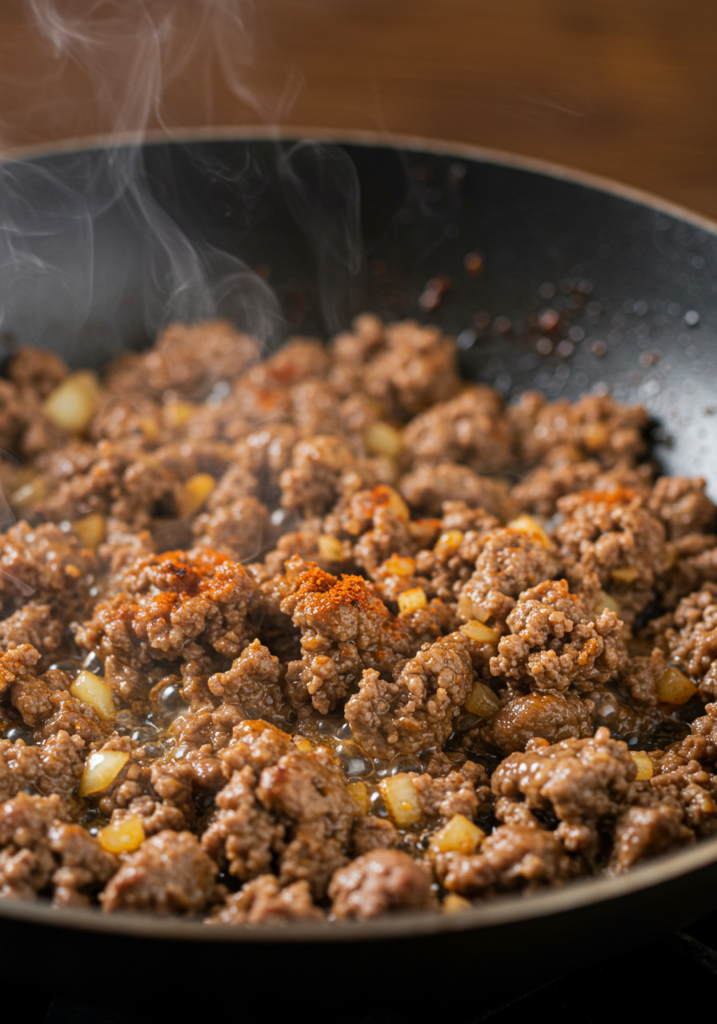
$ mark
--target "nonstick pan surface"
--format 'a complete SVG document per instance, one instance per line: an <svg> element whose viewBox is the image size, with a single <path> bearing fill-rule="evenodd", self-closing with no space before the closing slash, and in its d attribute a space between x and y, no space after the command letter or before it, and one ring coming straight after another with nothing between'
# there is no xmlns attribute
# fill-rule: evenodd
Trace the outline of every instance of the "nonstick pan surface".
<svg viewBox="0 0 717 1024"><path fill-rule="evenodd" d="M59 350L73 365L101 365L127 347L143 346L168 315L227 314L259 332L270 348L288 333L329 335L359 310L371 309L386 317L435 321L458 337L464 375L494 385L508 397L536 387L552 399L608 390L622 403L642 402L655 419L655 452L666 472L705 476L714 499L717 493L717 235L714 225L665 203L564 171L481 151L406 140L331 139L313 132L314 144L217 132L215 137L195 135L133 149L119 145L33 154L0 167L1 338L7 355L17 343L41 344ZM397 970L421 976L421 963L452 972L476 971L496 981L518 970L539 976L643 940L717 907L717 841L708 841L614 879L596 879L530 897L505 898L457 916L398 915L359 926L268 928L210 928L181 920L53 910L46 905L0 901L0 934L6 971L28 976L40 969L57 983L70 982L80 962L84 984L105 978L108 962L143 984L188 969L196 979L236 972L257 985L298 985L319 972L324 990L345 991L347 977L372 976L368 1006ZM547 306L575 305L569 344L541 355L533 319ZM437 308L423 313L419 301L429 278L447 277L451 285ZM463 259L476 252L485 260L481 276L468 274ZM159 1003L191 997L161 985Z"/></svg>

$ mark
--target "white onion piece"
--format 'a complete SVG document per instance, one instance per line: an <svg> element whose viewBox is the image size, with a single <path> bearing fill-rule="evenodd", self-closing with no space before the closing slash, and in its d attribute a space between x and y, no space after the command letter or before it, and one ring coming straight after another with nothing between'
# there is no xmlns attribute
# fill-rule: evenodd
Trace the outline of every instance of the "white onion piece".
<svg viewBox="0 0 717 1024"><path fill-rule="evenodd" d="M95 751L88 757L80 782L78 793L81 798L106 790L131 758L128 752L112 750Z"/></svg>
<svg viewBox="0 0 717 1024"><path fill-rule="evenodd" d="M101 717L107 720L113 719L115 715L115 707L111 690L107 683L99 677L88 671L81 671L70 687L70 692L73 697L91 705Z"/></svg>

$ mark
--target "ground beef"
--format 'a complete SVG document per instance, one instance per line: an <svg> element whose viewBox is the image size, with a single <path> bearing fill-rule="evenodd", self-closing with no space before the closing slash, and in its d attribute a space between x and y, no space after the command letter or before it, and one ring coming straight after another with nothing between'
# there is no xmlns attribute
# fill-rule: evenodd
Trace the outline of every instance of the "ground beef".
<svg viewBox="0 0 717 1024"><path fill-rule="evenodd" d="M521 593L544 581L553 579L562 574L563 563L557 551L527 533L511 528L492 530L482 538L473 574L461 590L458 603L459 613L464 620L477 619L484 622L490 619L503 624Z"/></svg>
<svg viewBox="0 0 717 1024"><path fill-rule="evenodd" d="M141 558L131 563L120 580L126 591L95 607L92 619L76 631L76 643L104 659L106 680L126 701L144 697L155 680L151 670L156 663L180 661L182 674L187 681L187 697L194 697L196 686L205 681L217 662L216 655L234 659L250 640L246 626L247 612L256 588L251 576L240 564L229 561L209 549L197 549L189 552L173 552Z"/></svg>
<svg viewBox="0 0 717 1024"><path fill-rule="evenodd" d="M570 593L566 580L548 581L522 593L506 621L510 634L501 638L498 645L498 654L489 662L492 675L518 679L527 678L531 687L541 691L565 691L571 686L583 691L605 682L624 664L626 653L621 634L621 624L614 612L606 608L598 615L588 612L581 597Z"/></svg>
<svg viewBox="0 0 717 1024"><path fill-rule="evenodd" d="M717 694L717 585L707 583L703 589L683 599L669 618L667 627L659 637L660 644L669 658L690 675L698 684L705 696Z"/></svg>
<svg viewBox="0 0 717 1024"><path fill-rule="evenodd" d="M558 507L564 518L554 531L564 557L576 560L584 571L597 573L602 587L618 601L622 620L629 622L654 598L657 579L668 569L664 527L661 522L643 507L641 501L629 491L620 489L609 492L584 492L559 499Z"/></svg>
<svg viewBox="0 0 717 1024"><path fill-rule="evenodd" d="M659 477L646 504L647 509L664 524L669 538L674 540L693 533L702 534L712 531L715 525L715 506L705 493L705 480L700 478L674 477Z"/></svg>
<svg viewBox="0 0 717 1024"><path fill-rule="evenodd" d="M372 756L387 757L397 753L412 753L444 743L452 729L453 721L471 691L473 672L469 640L463 633L457 632L423 647L415 657L404 664L391 681L382 678L376 669L364 670L357 693L350 698L345 707L344 714L357 742Z"/></svg>
<svg viewBox="0 0 717 1024"><path fill-rule="evenodd" d="M593 734L592 719L594 705L591 700L580 697L574 693L534 692L525 695L513 697L492 717L487 725L479 730L480 738L505 754L524 750L531 739L539 737L552 744L571 738L586 738Z"/></svg>
<svg viewBox="0 0 717 1024"><path fill-rule="evenodd" d="M297 748L286 734L264 722L244 722L234 730L233 742L222 752L221 759L229 782L215 799L220 810L202 838L203 845L220 864L226 864L230 873L244 880L265 872L276 857L279 879L284 885L305 879L317 897L323 896L333 871L345 861L358 808L347 789L340 761L328 749L305 742L308 749Z"/></svg>
<svg viewBox="0 0 717 1024"><path fill-rule="evenodd" d="M458 397L442 403L435 397L429 410L414 418L404 432L404 443L407 451L416 462L426 462L434 465L442 463L462 463L478 474L501 473L510 467L513 461L511 428L503 414L502 399L496 391L485 386L474 386L464 389Z"/></svg>
<svg viewBox="0 0 717 1024"><path fill-rule="evenodd" d="M627 407L617 404L610 396L587 395L572 404L565 398L549 404L543 396L535 392L525 392L516 404L507 411L517 437L521 459L530 465L548 458L554 461L556 449L569 445L575 452L574 462L593 457L607 468L623 465L631 465L647 451L644 435L649 419L643 407Z"/></svg>
<svg viewBox="0 0 717 1024"><path fill-rule="evenodd" d="M300 709L309 699L316 710L324 714L331 710L358 685L364 669L391 671L400 659L412 654L424 639L433 639L437 634L436 617L440 623L440 608L413 621L393 616L376 594L374 588L361 577L344 575L341 580L295 557L286 564L286 592L279 607L301 631L302 659L288 663L286 685L291 704Z"/></svg>
<svg viewBox="0 0 717 1024"><path fill-rule="evenodd" d="M239 657L234 661L230 670L211 676L208 681L208 687L213 694L226 702L237 703L244 711L261 718L281 717L288 712L287 704L280 684L283 672L279 659L274 656L257 639L248 645Z"/></svg>
<svg viewBox="0 0 717 1024"><path fill-rule="evenodd" d="M359 856L376 849L389 849L395 847L399 841L399 834L390 821L371 814L367 814L355 822L352 838L352 852L354 856Z"/></svg>
<svg viewBox="0 0 717 1024"><path fill-rule="evenodd" d="M21 392L31 392L39 399L45 398L67 375L69 371L63 359L55 353L45 349L23 348L18 351L8 363L6 371L8 376Z"/></svg>
<svg viewBox="0 0 717 1024"><path fill-rule="evenodd" d="M491 782L495 795L517 801L523 799L529 808L553 813L559 820L573 824L594 824L605 818L614 818L636 773L636 767L625 743L610 739L608 729L600 728L592 738L564 740L552 746L540 739L529 741L525 753L512 753L500 764L493 774Z"/></svg>
<svg viewBox="0 0 717 1024"><path fill-rule="evenodd" d="M193 529L198 545L209 547L226 555L234 561L245 561L257 556L267 545L270 535L270 524L268 508L253 497L238 498L229 505L199 515L195 521Z"/></svg>
<svg viewBox="0 0 717 1024"><path fill-rule="evenodd" d="M478 475L468 467L452 463L441 463L437 465L421 465L403 477L401 483L401 493L411 507L429 515L439 515L445 501L465 501L469 506L481 508L503 520L510 519L517 507L510 501L507 483Z"/></svg>
<svg viewBox="0 0 717 1024"><path fill-rule="evenodd" d="M434 777L428 773L413 777L413 784L417 792L419 803L425 819L432 823L442 824L448 821L456 814L461 814L470 819L474 819L479 814L488 814L492 809L492 800L486 772L481 765L467 760L462 767L439 777Z"/></svg>
<svg viewBox="0 0 717 1024"><path fill-rule="evenodd" d="M208 321L197 325L172 324L161 333L152 348L141 354L126 355L118 361L108 375L108 385L114 393L144 394L160 397L169 391L183 398L198 400L205 397L216 382L235 378L258 357L258 345L254 339L238 332L226 321Z"/></svg>
<svg viewBox="0 0 717 1024"><path fill-rule="evenodd" d="M327 893L332 901L332 911L337 919L359 918L364 919L373 917L392 909L415 910L435 907L435 898L432 891L430 873L419 864L409 855L401 851L378 849L362 855L334 873Z"/></svg>
<svg viewBox="0 0 717 1024"><path fill-rule="evenodd" d="M43 655L51 655L58 651L63 641L63 633L62 624L53 617L50 605L33 602L29 602L0 622L0 649L7 651L29 644Z"/></svg>
<svg viewBox="0 0 717 1024"><path fill-rule="evenodd" d="M300 336L259 362L260 345L225 322L168 326L148 351L123 355L100 377L95 415L83 433L67 438L42 405L69 370L49 352L19 350L0 385L0 479L17 522L0 533L0 895L201 915L212 923L281 923L337 917L369 917L389 909L437 907L440 888L473 897L560 883L585 874L618 874L643 860L717 833L717 716L712 663L717 660L717 522L701 478L661 477L647 456L644 412L592 394L573 404L528 392L508 408L489 386L460 384L455 343L436 328L364 315L327 345ZM666 668L686 673L698 691L681 706L662 702ZM80 798L78 788L105 754L121 755L106 788ZM474 853L439 849L435 833L473 821ZM80 701L72 682L84 667L108 684L114 712L100 681ZM383 782L398 774L407 788L405 823ZM119 859L102 847L123 831L131 838ZM638 750L648 750L652 777L634 777L645 764Z"/></svg>
<svg viewBox="0 0 717 1024"><path fill-rule="evenodd" d="M366 364L362 376L363 389L370 397L379 401L388 409L401 413L415 414L435 402L440 402L454 394L460 386L456 370L456 347L454 341L442 335L436 326L422 326L410 321L388 325L384 331L385 347L378 351Z"/></svg>
<svg viewBox="0 0 717 1024"><path fill-rule="evenodd" d="M66 624L91 606L92 599L89 592L96 580L98 569L97 562L91 551L83 547L73 534L65 533L55 524L44 524L33 528L27 522L19 522L0 537L0 601L6 614L21 608L29 601L50 605L54 618Z"/></svg>
<svg viewBox="0 0 717 1024"><path fill-rule="evenodd" d="M229 896L206 922L210 924L256 924L285 925L293 921L325 921L325 915L313 901L307 881L298 881L281 889L278 879L273 874L263 874L246 883L239 892Z"/></svg>
<svg viewBox="0 0 717 1024"><path fill-rule="evenodd" d="M636 806L628 808L616 824L613 851L609 867L609 874L620 874L647 858L665 853L694 839L694 835L683 823L683 815L679 809L666 805L660 805L651 807Z"/></svg>
<svg viewBox="0 0 717 1024"><path fill-rule="evenodd" d="M141 911L193 913L200 913L215 896L217 866L201 847L196 837L190 832L165 830L145 840L136 852L128 855L100 895L103 911L128 910Z"/></svg>
<svg viewBox="0 0 717 1024"><path fill-rule="evenodd" d="M484 895L496 892L554 884L574 876L576 872L561 844L554 834L533 824L527 825L499 825L483 842L479 854L448 852L437 855L435 867L437 876L447 890L468 896Z"/></svg>
<svg viewBox="0 0 717 1024"><path fill-rule="evenodd" d="M117 858L102 849L97 841L83 827L68 822L68 813L58 795L43 797L20 794L0 807L0 898L33 898L39 893L52 888L56 906L70 906L88 903L92 894L97 892L118 868Z"/></svg>

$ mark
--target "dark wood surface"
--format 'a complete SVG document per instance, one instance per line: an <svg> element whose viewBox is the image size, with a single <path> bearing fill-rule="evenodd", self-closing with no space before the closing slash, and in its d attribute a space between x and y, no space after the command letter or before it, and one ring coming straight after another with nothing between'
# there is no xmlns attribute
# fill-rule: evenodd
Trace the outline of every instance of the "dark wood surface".
<svg viewBox="0 0 717 1024"><path fill-rule="evenodd" d="M216 0L127 0L113 5L36 0L46 13L40 26L26 1L2 0L0 7L0 141L5 148L118 127L136 129L162 121L169 130L181 125L263 122L393 131L480 144L556 161L612 177L717 217L717 4L712 0L523 0L255 0L253 5ZM99 18L72 20L67 11L99 9Z"/></svg>

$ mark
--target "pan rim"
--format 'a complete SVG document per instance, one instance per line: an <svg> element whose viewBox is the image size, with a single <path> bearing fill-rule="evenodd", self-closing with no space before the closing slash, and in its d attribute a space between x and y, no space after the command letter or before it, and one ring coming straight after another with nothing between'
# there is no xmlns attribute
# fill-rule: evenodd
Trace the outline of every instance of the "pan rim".
<svg viewBox="0 0 717 1024"><path fill-rule="evenodd" d="M587 907L602 905L687 876L717 862L717 840L716 836L673 854L666 854L616 877L593 877L537 893L517 893L493 898L483 905L450 915L429 911L388 915L362 922L298 922L290 926L252 925L206 925L202 921L134 912L104 913L98 907L55 908L44 899L32 902L0 898L0 918L76 931L152 939L209 943L253 943L289 945L300 943L364 942L428 937L447 933L484 932L494 928L541 918L545 919Z"/></svg>
<svg viewBox="0 0 717 1024"><path fill-rule="evenodd" d="M590 906L605 904L688 875L717 863L717 836L675 853L666 854L617 877L594 877L538 893L506 895L455 915L426 912L389 915L365 922L299 923L287 928L256 925L208 927L199 921L131 913L105 914L98 908L54 908L45 901L0 900L0 919L86 932L147 939L217 943L248 943L275 944L351 942L421 938L442 934L476 932L538 918L546 918ZM169 132L159 129L140 133L107 133L62 139L51 142L9 148L0 152L0 164L127 145L185 144L194 142L269 141L277 142L310 139L370 147L393 147L411 152L447 156L511 168L593 189L652 209L717 235L717 221L646 191L612 179L550 161L472 144L389 132L296 126L219 125L182 128Z"/></svg>
<svg viewBox="0 0 717 1024"><path fill-rule="evenodd" d="M177 144L207 141L296 141L304 139L373 147L392 147L418 153L423 152L504 166L530 172L605 192L686 221L713 234L717 234L717 220L644 189L623 183L613 178L545 159L465 142L392 132L307 126L243 125L198 126L171 129L152 129L141 132L101 133L59 139L54 141L0 149L0 164L97 149L106 149L114 146Z"/></svg>

